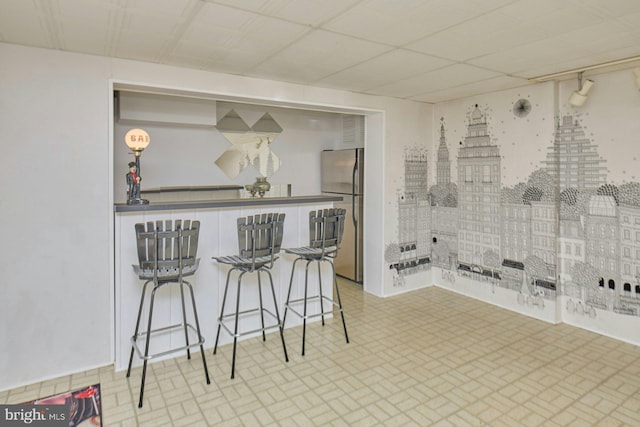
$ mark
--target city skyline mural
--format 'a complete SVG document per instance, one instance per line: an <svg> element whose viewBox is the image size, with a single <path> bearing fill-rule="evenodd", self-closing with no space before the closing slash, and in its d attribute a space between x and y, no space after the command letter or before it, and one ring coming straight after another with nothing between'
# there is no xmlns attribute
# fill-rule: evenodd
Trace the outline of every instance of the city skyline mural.
<svg viewBox="0 0 640 427"><path fill-rule="evenodd" d="M398 240L387 245L385 259L394 277L394 287L404 287L406 277L437 268L440 279L452 290L464 282L474 283L493 294L499 289L510 292L512 304L534 310L551 310L562 299L562 309L571 314L597 318L599 312L605 311L625 316L640 316L640 184L633 175L633 181L611 179L606 159L601 156L595 136L586 129L579 113L573 111L539 119L541 133L551 124L553 128L550 138L536 134L537 138L549 138L543 148L539 142L527 168L522 167L523 161L504 157L517 151L509 148L509 131L514 125L505 125L504 119L497 123L488 105L475 104L468 107L462 133L459 128L454 139L449 138L447 116L440 117L439 136L433 155L420 147L406 147L404 155L404 184L397 192ZM538 105L519 95L513 109L513 121L518 124ZM507 177L504 164L520 164L518 172Z"/></svg>

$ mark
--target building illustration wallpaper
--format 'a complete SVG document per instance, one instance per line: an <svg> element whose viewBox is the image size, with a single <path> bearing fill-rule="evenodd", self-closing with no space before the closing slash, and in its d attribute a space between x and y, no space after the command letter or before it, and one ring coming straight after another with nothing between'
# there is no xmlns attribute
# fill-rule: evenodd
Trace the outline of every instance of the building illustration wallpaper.
<svg viewBox="0 0 640 427"><path fill-rule="evenodd" d="M398 181L397 199L388 203L397 210L397 240L386 243L385 259L394 287L400 292L409 282L423 279L439 286L550 322L565 322L634 343L640 343L640 127L640 93L622 71L593 77L601 86L584 107L575 109L566 100L577 84L573 81L553 82L439 104L434 106L434 134L428 145L405 146L402 167L405 179Z"/></svg>

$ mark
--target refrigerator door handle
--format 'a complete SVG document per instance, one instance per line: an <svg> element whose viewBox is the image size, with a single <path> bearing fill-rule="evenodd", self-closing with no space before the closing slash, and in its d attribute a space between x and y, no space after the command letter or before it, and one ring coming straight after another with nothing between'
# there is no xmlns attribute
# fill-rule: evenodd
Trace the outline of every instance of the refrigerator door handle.
<svg viewBox="0 0 640 427"><path fill-rule="evenodd" d="M357 236L358 236L358 221L356 215L356 179L358 171L358 156L356 155L353 169L352 184L352 192L351 196L352 208L352 219L354 227L355 233L356 238L354 244L354 265L353 276L357 282L358 278L358 270L359 248ZM359 187L357 191L360 191Z"/></svg>
<svg viewBox="0 0 640 427"><path fill-rule="evenodd" d="M358 171L358 157L356 156L353 168L352 175L352 192L351 196L352 200L352 220L355 227L357 228L357 221L355 213L355 206L356 184L356 179Z"/></svg>

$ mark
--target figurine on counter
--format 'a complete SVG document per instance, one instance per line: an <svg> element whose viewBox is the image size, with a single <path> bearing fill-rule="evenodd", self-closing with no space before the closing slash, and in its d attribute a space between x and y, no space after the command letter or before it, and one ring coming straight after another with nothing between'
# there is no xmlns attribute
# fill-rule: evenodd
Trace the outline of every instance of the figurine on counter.
<svg viewBox="0 0 640 427"><path fill-rule="evenodd" d="M128 195L127 204L133 204L140 200L140 185L141 177L137 175L137 168L135 162L128 162L129 171L126 175L126 180L128 187L127 193Z"/></svg>

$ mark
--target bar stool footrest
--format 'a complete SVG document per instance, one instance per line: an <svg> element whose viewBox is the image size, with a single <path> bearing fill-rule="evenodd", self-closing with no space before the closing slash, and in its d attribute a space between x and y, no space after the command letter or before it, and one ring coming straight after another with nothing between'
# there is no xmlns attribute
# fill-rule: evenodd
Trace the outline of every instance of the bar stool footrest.
<svg viewBox="0 0 640 427"><path fill-rule="evenodd" d="M300 313L294 308L291 306L294 304L300 304L305 301L304 297L299 299L291 300L287 303L285 305L286 308L295 314L300 318L304 319L308 319L323 316L328 316L334 313L334 309L328 310L322 310L316 313L304 315L305 314ZM326 296L322 296L316 295L317 296L307 297L307 304L311 301L317 300L321 299L331 304L336 307L338 312L342 312L343 310L336 301Z"/></svg>
<svg viewBox="0 0 640 427"><path fill-rule="evenodd" d="M230 313L225 315L218 319L219 325L223 327L227 332L227 333L233 337L238 337L270 330L272 329L281 328L281 323L276 323L272 325L265 326L264 328L259 328L252 330L239 332L235 334L232 329L228 327L224 322L228 319L235 319L237 313ZM259 313L261 308L256 308L238 312L238 316L254 313ZM263 307L262 311L270 316L277 321L278 320L278 316L269 310L264 308Z"/></svg>
<svg viewBox="0 0 640 427"><path fill-rule="evenodd" d="M131 337L130 341L136 352L139 357L144 360L148 360L181 351L184 351L202 345L205 341L204 336L199 336L195 327L188 323L186 328L193 334L196 341L192 343L190 338L190 345L185 345L145 356L143 351L138 347L138 340L141 338L146 337L147 333L146 331L138 333L137 335ZM162 334L167 334L174 331L184 331L184 324L181 323L151 330L150 342L155 336ZM184 335L180 338L184 339Z"/></svg>

